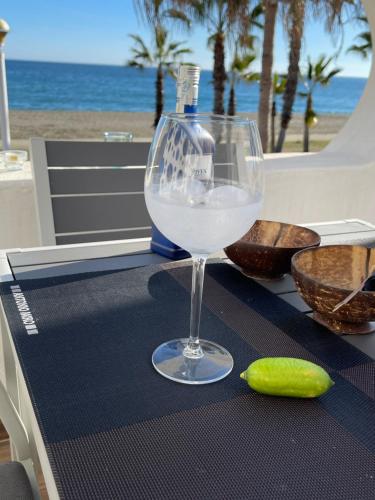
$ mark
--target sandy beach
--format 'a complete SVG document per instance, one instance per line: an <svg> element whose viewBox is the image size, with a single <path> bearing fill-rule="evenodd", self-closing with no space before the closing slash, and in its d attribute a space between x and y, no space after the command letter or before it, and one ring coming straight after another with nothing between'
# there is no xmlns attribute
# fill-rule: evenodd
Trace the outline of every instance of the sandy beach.
<svg viewBox="0 0 375 500"><path fill-rule="evenodd" d="M13 148L28 149L29 137L42 137L60 139L103 139L103 131L129 131L133 132L135 140L150 139L153 133L152 123L153 119L153 113L143 112L116 112L58 111L25 111L11 110L10 117L12 144ZM348 119L348 115L320 115L318 125L311 131L312 150L319 150L336 135ZM301 151L303 115L294 115L288 132L286 149L290 151ZM242 114L256 120L256 113Z"/></svg>

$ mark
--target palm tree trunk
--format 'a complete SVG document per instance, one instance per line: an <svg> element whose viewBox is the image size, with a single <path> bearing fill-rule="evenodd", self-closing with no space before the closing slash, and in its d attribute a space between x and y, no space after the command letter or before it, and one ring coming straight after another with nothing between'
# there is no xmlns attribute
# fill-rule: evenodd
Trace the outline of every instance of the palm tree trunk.
<svg viewBox="0 0 375 500"><path fill-rule="evenodd" d="M287 81L283 98L283 108L281 118L281 123L278 141L276 147L276 152L281 152L283 148L287 129L292 116L292 110L297 89L299 73L299 63L304 25L305 7L305 0L294 0L292 4L292 25L290 31L289 65L288 70Z"/></svg>
<svg viewBox="0 0 375 500"><path fill-rule="evenodd" d="M303 144L304 142L303 151L305 152L309 152L309 128L307 124L305 122L304 124L304 139Z"/></svg>
<svg viewBox="0 0 375 500"><path fill-rule="evenodd" d="M307 97L305 114L304 119L304 141L303 139L304 147L304 152L309 152L309 125L308 121L311 114L312 108L312 96L310 92Z"/></svg>
<svg viewBox="0 0 375 500"><path fill-rule="evenodd" d="M234 76L232 76L230 89L228 107L227 114L230 116L234 116L236 113L236 105L235 86L235 80Z"/></svg>
<svg viewBox="0 0 375 500"><path fill-rule="evenodd" d="M271 151L274 152L275 152L275 123L277 114L276 105L276 101L274 100L272 104L271 119Z"/></svg>
<svg viewBox="0 0 375 500"><path fill-rule="evenodd" d="M163 74L162 66L163 65L159 64L157 69L156 86L156 102L155 117L153 125L156 128L160 119L163 109L164 101Z"/></svg>
<svg viewBox="0 0 375 500"><path fill-rule="evenodd" d="M268 148L268 135L269 117L272 82L273 50L275 26L278 4L278 0L265 0L265 18L264 31L261 74L260 85L260 95L258 111L258 119L259 129L262 145L264 152L267 152Z"/></svg>
<svg viewBox="0 0 375 500"><path fill-rule="evenodd" d="M214 67L213 71L214 87L214 108L213 113L224 115L224 95L226 75L225 66L225 51L224 46L225 36L223 32L219 32L215 34L214 55Z"/></svg>

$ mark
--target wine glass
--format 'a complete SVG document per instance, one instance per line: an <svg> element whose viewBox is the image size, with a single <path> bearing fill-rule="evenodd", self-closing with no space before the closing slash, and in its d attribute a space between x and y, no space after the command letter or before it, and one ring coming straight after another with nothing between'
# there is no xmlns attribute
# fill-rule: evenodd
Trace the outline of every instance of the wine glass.
<svg viewBox="0 0 375 500"><path fill-rule="evenodd" d="M145 199L150 216L157 227L167 238L192 254L193 268L191 300L190 337L167 341L155 350L152 357L153 365L158 372L169 379L186 384L207 384L222 379L230 373L233 367L233 358L227 350L214 342L199 339L200 316L205 264L208 256L235 242L247 232L257 219L262 205L263 187L262 150L258 130L255 122L242 118L203 114L175 114L162 115L151 145L145 177Z"/></svg>

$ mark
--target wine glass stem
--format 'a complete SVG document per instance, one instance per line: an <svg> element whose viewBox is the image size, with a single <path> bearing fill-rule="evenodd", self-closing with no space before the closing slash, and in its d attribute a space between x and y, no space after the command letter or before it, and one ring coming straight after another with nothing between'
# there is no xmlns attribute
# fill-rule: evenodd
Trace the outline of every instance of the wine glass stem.
<svg viewBox="0 0 375 500"><path fill-rule="evenodd" d="M192 255L193 265L192 279L191 302L190 329L190 335L188 343L184 351L184 356L191 358L199 358L204 355L199 343L199 333L200 323L201 307L203 287L205 266L207 258L206 256L196 256Z"/></svg>

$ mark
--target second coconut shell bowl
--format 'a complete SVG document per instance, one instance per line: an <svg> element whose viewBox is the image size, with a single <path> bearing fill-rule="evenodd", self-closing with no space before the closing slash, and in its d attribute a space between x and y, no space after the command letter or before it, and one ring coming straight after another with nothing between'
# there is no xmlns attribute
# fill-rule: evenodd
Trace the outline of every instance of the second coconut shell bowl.
<svg viewBox="0 0 375 500"><path fill-rule="evenodd" d="M294 254L299 251L306 248L319 246L320 242L320 236L315 232L307 228L295 225L278 222L263 220L258 220L246 234L238 241L224 249L228 258L241 268L243 273L248 276L253 278L271 280L280 279L291 270L291 260Z"/></svg>
<svg viewBox="0 0 375 500"><path fill-rule="evenodd" d="M292 258L292 273L299 292L305 301L314 312L314 319L325 326L334 333L341 334L366 334L375 331L375 292L361 290L347 303L334 312L335 306L346 298L352 291L357 289L366 277L370 275L375 266L375 248L368 248L359 246L343 245L333 245L301 251Z"/></svg>

